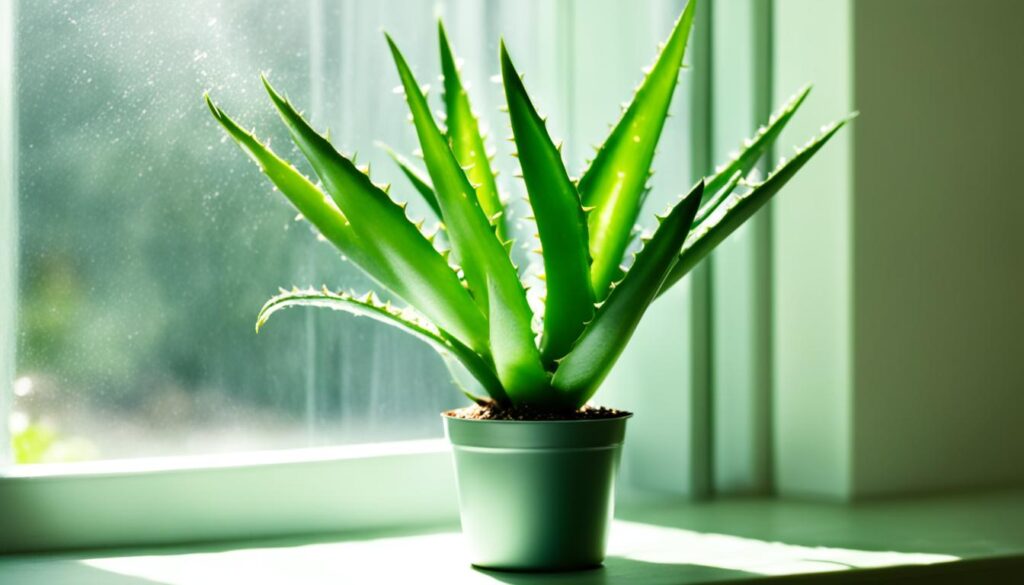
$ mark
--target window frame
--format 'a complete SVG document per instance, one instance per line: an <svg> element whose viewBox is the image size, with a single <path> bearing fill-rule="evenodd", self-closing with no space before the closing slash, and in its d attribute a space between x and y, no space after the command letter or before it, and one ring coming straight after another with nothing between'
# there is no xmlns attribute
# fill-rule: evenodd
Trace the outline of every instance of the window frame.
<svg viewBox="0 0 1024 585"><path fill-rule="evenodd" d="M124 546L145 546L189 542L268 538L305 533L367 532L401 528L455 524L458 510L451 455L444 439L237 454L176 457L12 467L0 474L0 499L4 521L0 526L0 553Z"/></svg>
<svg viewBox="0 0 1024 585"><path fill-rule="evenodd" d="M16 311L15 307L18 284L18 252L16 162L15 154L17 141L15 89L14 84L15 52L14 33L15 23L14 0L0 0L0 390L0 437L9 437L9 414L12 400L14 376ZM0 465L13 459L10 442L3 439L0 443Z"/></svg>
<svg viewBox="0 0 1024 585"><path fill-rule="evenodd" d="M771 410L772 388L771 340L772 328L772 203L768 205L721 244L708 259L711 295L712 415L712 481L716 493L731 495L764 495L772 490L771 450L772 434ZM712 127L709 148L715 162L725 160L765 122L782 101L773 100L772 69L772 0L732 0L713 2L711 21L712 38L711 91L713 96ZM764 177L776 165L776 147L771 147L755 169ZM781 88L791 93L799 88Z"/></svg>

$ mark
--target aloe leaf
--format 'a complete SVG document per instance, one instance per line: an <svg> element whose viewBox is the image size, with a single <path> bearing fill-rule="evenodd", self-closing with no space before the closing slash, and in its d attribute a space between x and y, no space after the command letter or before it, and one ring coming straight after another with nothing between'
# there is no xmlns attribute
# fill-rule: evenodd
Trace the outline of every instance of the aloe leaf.
<svg viewBox="0 0 1024 585"><path fill-rule="evenodd" d="M513 403L523 396L532 396L546 386L548 377L543 368L530 323L532 316L522 284L505 248L484 213L466 175L433 118L425 97L400 51L388 35L387 40L396 64L431 179L435 189L453 249L476 303L488 317L491 324L489 342L498 375Z"/></svg>
<svg viewBox="0 0 1024 585"><path fill-rule="evenodd" d="M716 207L727 197L733 192L738 185L742 177L741 171L737 170L725 185L710 199L703 204L698 211L693 221L692 227L696 227L713 212Z"/></svg>
<svg viewBox="0 0 1024 585"><path fill-rule="evenodd" d="M462 84L456 61L443 24L438 21L439 45L444 88L443 97L445 103L447 135L456 158L464 169L471 184L475 186L477 198L482 209L493 225L500 240L504 243L508 238L507 222L486 148L484 138L479 129L479 121L473 113L467 92Z"/></svg>
<svg viewBox="0 0 1024 585"><path fill-rule="evenodd" d="M519 160L542 246L547 288L543 335L541 345L542 356L547 364L565 355L583 330L584 324L592 318L594 298L590 283L587 229L586 220L576 188L566 171L560 152L551 139L541 118L534 107L502 41L500 47L502 72L508 108Z"/></svg>
<svg viewBox="0 0 1024 585"><path fill-rule="evenodd" d="M443 353L442 358L448 371L452 381L462 394L473 403L483 406L485 406L492 400L481 396L482 391L490 395L490 393L484 390L482 384L459 360L455 358L449 353ZM502 395L505 396L504 400L494 400L505 405L510 404L507 399L507 395L501 390Z"/></svg>
<svg viewBox="0 0 1024 585"><path fill-rule="evenodd" d="M284 291L268 300L258 314L256 327L257 333L265 325L271 316L283 309L293 307L318 307L347 312L354 315L367 317L398 328L428 343L446 359L454 358L468 370L481 384L485 390L497 401L507 403L508 399L493 371L487 362L467 346L445 334L434 325L412 310L393 307L390 303L382 302L372 292L360 297L342 292L332 292L325 288L318 290L310 288Z"/></svg>
<svg viewBox="0 0 1024 585"><path fill-rule="evenodd" d="M644 313L677 260L678 251L684 242L703 195L704 185L702 180L663 219L652 237L636 255L635 260L623 279L614 287L568 355L560 361L552 382L554 387L568 396L575 407L583 405L593 394L625 347Z"/></svg>
<svg viewBox="0 0 1024 585"><path fill-rule="evenodd" d="M791 159L783 163L765 180L744 193L734 193L721 202L709 215L694 228L684 244L677 263L662 286L660 294L677 282L691 270L719 244L764 205L847 123L857 114L848 117L832 123L824 128L819 136L808 143Z"/></svg>
<svg viewBox="0 0 1024 585"><path fill-rule="evenodd" d="M307 220L330 242L365 272L383 286L390 288L389 283L393 282L393 275L383 273L378 261L370 250L365 248L346 217L341 212L317 187L290 164L277 156L271 149L262 143L251 133L243 129L217 106L207 94L203 96L214 117L227 133L258 165L271 181L302 215Z"/></svg>
<svg viewBox="0 0 1024 585"><path fill-rule="evenodd" d="M628 244L631 230L637 219L654 155L677 83L694 17L695 0L690 0L651 70L637 91L633 99L577 185L584 205L592 209L588 216L591 259L591 279L596 299L604 299L615 276Z"/></svg>
<svg viewBox="0 0 1024 585"><path fill-rule="evenodd" d="M374 248L377 256L397 278L392 288L393 292L479 353L486 354L488 350L488 326L483 314L473 303L456 274L423 234L406 216L404 208L393 201L384 190L378 187L347 158L338 153L328 141L309 126L288 101L278 94L264 77L264 85L293 139L308 159L328 192L366 246Z"/></svg>
<svg viewBox="0 0 1024 585"><path fill-rule="evenodd" d="M715 174L708 180L705 193L709 197L716 196L720 190L737 171L744 177L747 176L767 150L779 136L786 125L804 101L811 90L811 85L806 85L781 108L771 116L767 125L761 127L753 138L746 141L740 151L727 163L718 167Z"/></svg>
<svg viewBox="0 0 1024 585"><path fill-rule="evenodd" d="M529 323L523 323L517 313L508 309L511 303L525 302L525 293L501 286L488 276L489 295L491 299L488 317L491 329L490 345L497 373L504 386L512 404L517 407L547 408L556 396L549 385L550 375L543 369L539 352L533 342L533 333Z"/></svg>
<svg viewBox="0 0 1024 585"><path fill-rule="evenodd" d="M385 144L379 143L379 144L396 164L412 185L434 212L439 219L441 216L441 210L429 178L426 173L418 168L410 161L395 151Z"/></svg>

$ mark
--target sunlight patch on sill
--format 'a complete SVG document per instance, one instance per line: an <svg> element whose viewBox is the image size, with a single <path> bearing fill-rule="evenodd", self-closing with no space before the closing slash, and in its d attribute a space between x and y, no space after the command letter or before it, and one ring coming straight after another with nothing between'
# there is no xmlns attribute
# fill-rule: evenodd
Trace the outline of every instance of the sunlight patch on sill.
<svg viewBox="0 0 1024 585"><path fill-rule="evenodd" d="M495 576L470 569L461 534L448 532L413 536L271 548L245 549L216 552L88 559L80 562L88 567L166 585L201 585L237 582L255 585L286 582L315 584L358 582L406 583L420 582L424 576L444 574L448 583L496 583ZM617 566L627 563L646 569L629 573L643 582L643 573L691 575L695 568L708 568L735 575L777 576L908 565L924 565L954 561L959 557L949 555L804 546L722 534L708 533L616 520L605 569L580 574L598 582L616 577Z"/></svg>
<svg viewBox="0 0 1024 585"><path fill-rule="evenodd" d="M616 525L615 543L619 544L612 554L633 560L661 564L697 565L769 576L839 571L909 565L924 565L955 561L960 558L952 555L887 551L871 551L840 548L803 546L716 533L708 533L629 522L619 521Z"/></svg>

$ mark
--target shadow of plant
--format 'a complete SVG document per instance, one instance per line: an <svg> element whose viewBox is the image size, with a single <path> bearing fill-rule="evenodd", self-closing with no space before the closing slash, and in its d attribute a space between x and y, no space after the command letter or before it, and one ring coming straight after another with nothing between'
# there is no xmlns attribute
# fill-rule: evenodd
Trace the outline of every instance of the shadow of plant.
<svg viewBox="0 0 1024 585"><path fill-rule="evenodd" d="M756 576L751 573L692 564L666 563L657 563L638 560L617 556L609 556L602 567L590 570L549 573L512 572L476 569L478 573L489 576L497 582L506 583L510 585L522 585L539 584L606 585L628 583L642 583L646 585L675 585L688 582L698 583L709 581L742 579Z"/></svg>

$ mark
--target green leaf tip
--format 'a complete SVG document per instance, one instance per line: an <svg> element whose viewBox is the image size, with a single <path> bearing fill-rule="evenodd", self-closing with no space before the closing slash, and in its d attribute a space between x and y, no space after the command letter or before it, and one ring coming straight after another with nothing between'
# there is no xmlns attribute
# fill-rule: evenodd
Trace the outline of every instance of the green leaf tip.
<svg viewBox="0 0 1024 585"><path fill-rule="evenodd" d="M472 109L468 93L462 83L456 58L443 25L439 20L439 45L444 93L446 136L456 158L465 171L480 206L486 216L493 221L498 238L503 241L509 238L509 229L503 213L504 206L499 195L495 173L492 169L487 147L477 118Z"/></svg>
<svg viewBox="0 0 1024 585"><path fill-rule="evenodd" d="M588 214L590 254L592 258L591 279L596 299L603 299L607 294L630 240L629 231L636 221L643 199L647 178L677 84L694 18L696 3L691 0L684 9L658 55L654 64L588 168L577 184L584 205L596 208Z"/></svg>
<svg viewBox="0 0 1024 585"><path fill-rule="evenodd" d="M426 172L419 169L410 161L394 150L386 144L378 141L377 146L383 149L399 168L400 170L424 200L439 219L443 216L435 193Z"/></svg>
<svg viewBox="0 0 1024 585"><path fill-rule="evenodd" d="M705 195L706 200L716 196L721 189L735 172L740 172L742 177L748 175L767 152L808 96L812 88L811 84L807 84L778 110L771 115L767 124L758 129L754 137L745 141L740 151L727 163L716 168L716 173L709 178Z"/></svg>
<svg viewBox="0 0 1024 585"><path fill-rule="evenodd" d="M753 186L745 193L734 193L723 199L690 233L679 256L678 261L661 287L660 294L677 282L691 270L715 248L781 190L784 185L844 126L857 116L855 112L825 126L820 134L811 140L792 158L782 163L763 181Z"/></svg>

